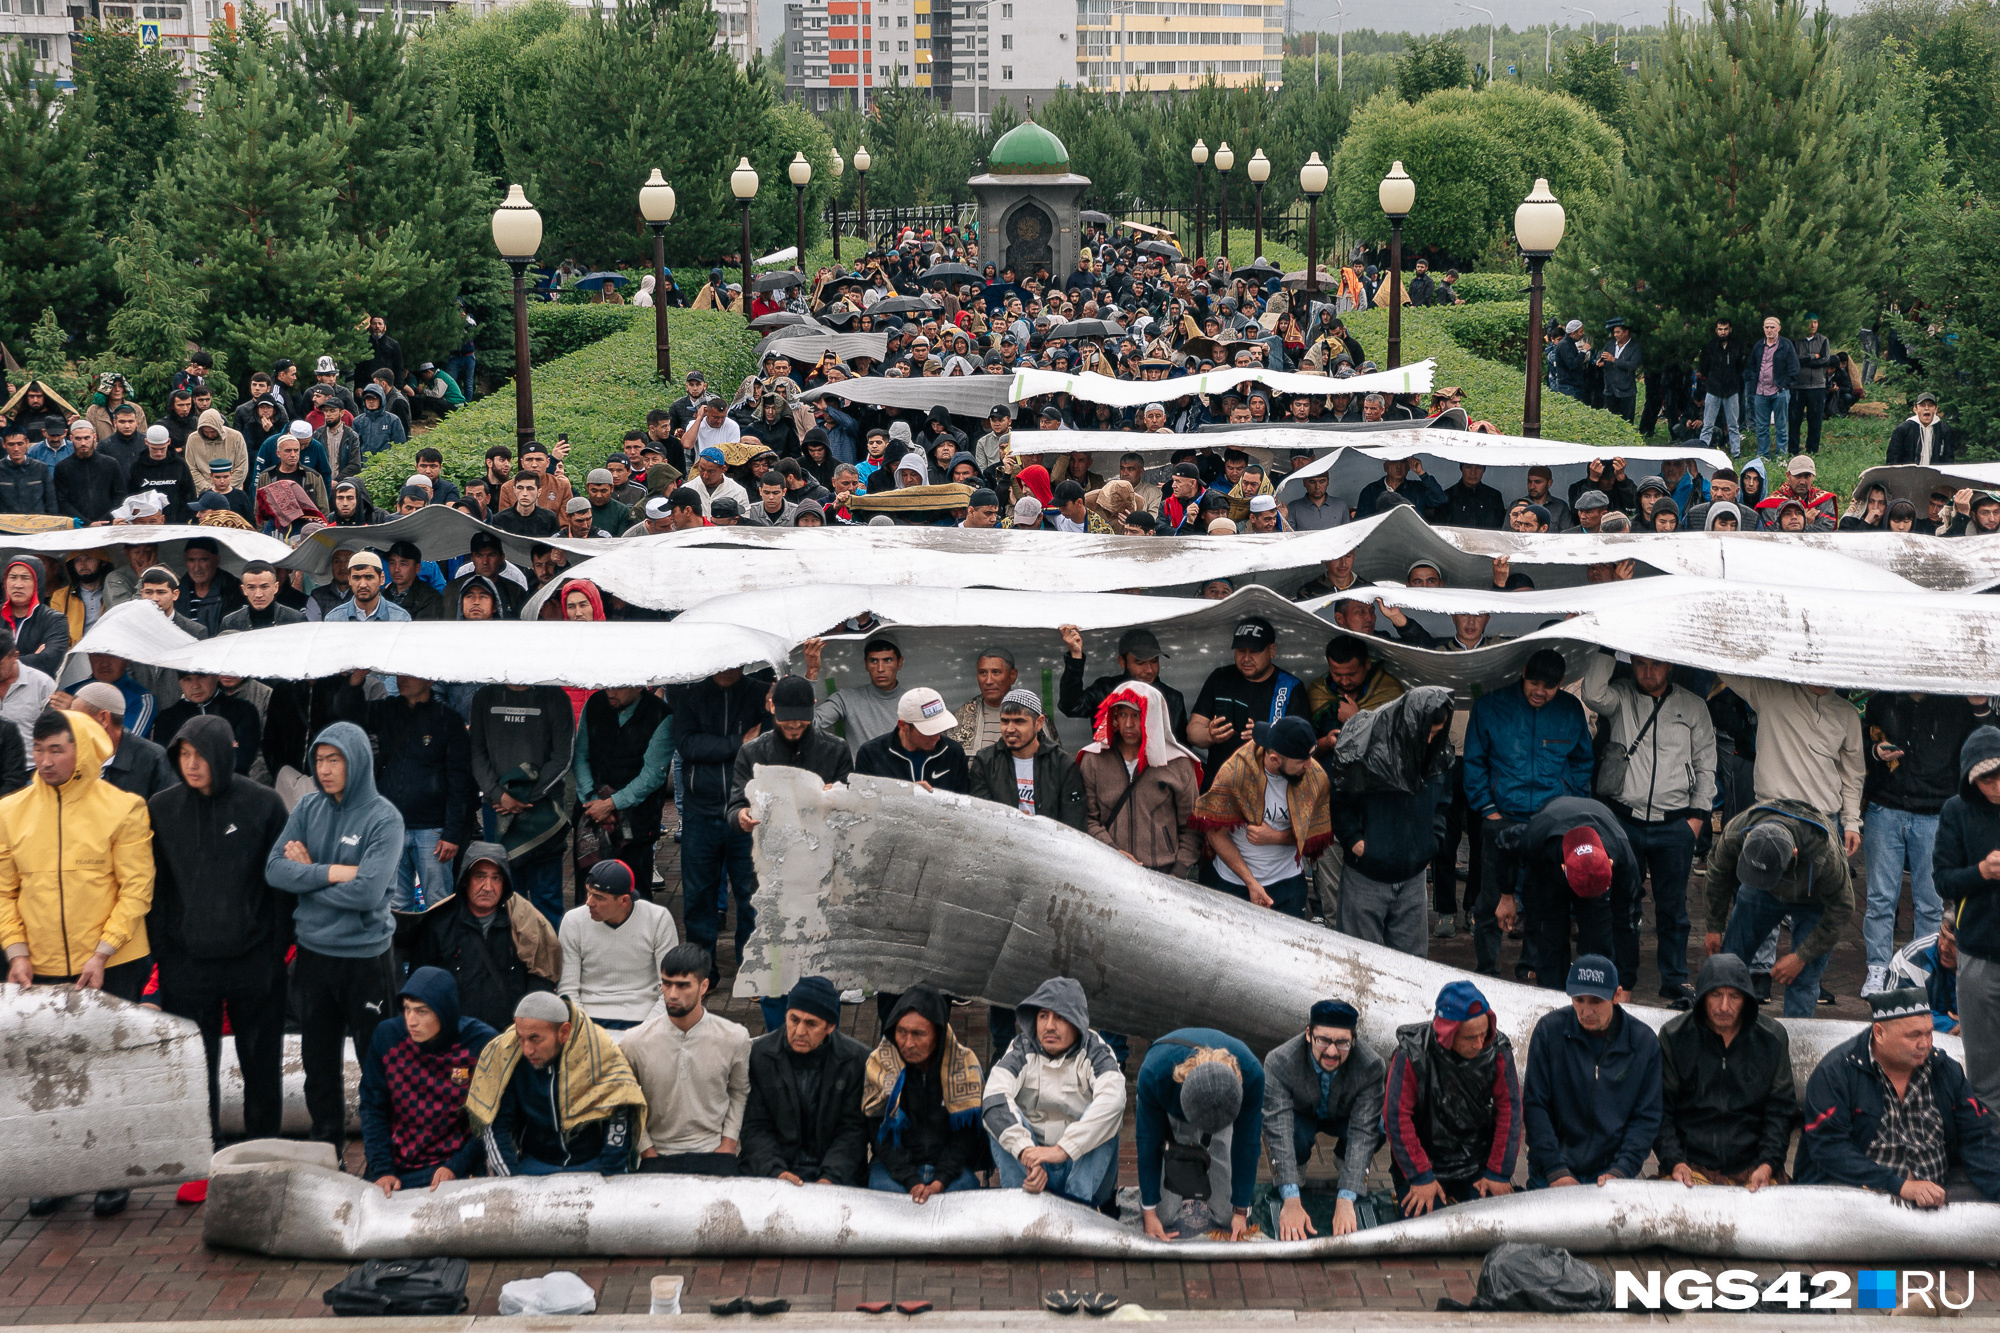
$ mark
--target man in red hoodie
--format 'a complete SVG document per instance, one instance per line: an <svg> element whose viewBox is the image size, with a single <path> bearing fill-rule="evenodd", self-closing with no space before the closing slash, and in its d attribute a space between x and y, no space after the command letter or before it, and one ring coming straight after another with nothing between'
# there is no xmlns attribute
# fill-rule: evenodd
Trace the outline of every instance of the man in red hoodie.
<svg viewBox="0 0 2000 1333"><path fill-rule="evenodd" d="M1437 998L1435 1019L1399 1027L1386 1078L1384 1116L1392 1158L1392 1180L1403 1215L1417 1216L1441 1206L1509 1193L1523 1134L1521 1086L1511 1046L1483 994L1467 980L1446 985Z"/></svg>

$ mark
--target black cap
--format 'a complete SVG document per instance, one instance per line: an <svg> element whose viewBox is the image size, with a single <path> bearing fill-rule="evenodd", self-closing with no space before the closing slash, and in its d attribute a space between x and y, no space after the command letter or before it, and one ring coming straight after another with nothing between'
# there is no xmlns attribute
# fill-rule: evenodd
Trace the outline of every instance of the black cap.
<svg viewBox="0 0 2000 1333"><path fill-rule="evenodd" d="M1262 616L1247 618L1236 625L1232 640L1232 649L1245 648L1259 651L1275 646L1275 631L1270 621Z"/></svg>
<svg viewBox="0 0 2000 1333"><path fill-rule="evenodd" d="M1083 500L1085 493L1084 488L1074 480L1065 479L1053 488L1053 499L1056 505L1060 506Z"/></svg>
<svg viewBox="0 0 2000 1333"><path fill-rule="evenodd" d="M1041 420L1055 420L1060 421L1062 417L1062 412L1060 408L1052 404L1043 407L1039 415Z"/></svg>
<svg viewBox="0 0 2000 1333"><path fill-rule="evenodd" d="M980 487L973 490L968 497L967 503L969 507L997 507L999 503L998 495L991 489L986 487Z"/></svg>
<svg viewBox="0 0 2000 1333"><path fill-rule="evenodd" d="M1200 471L1198 466L1191 462L1182 462L1175 465L1172 471L1173 476L1196 480L1200 480Z"/></svg>
<svg viewBox="0 0 2000 1333"><path fill-rule="evenodd" d="M810 682L797 675L788 675L778 680L773 688L772 716L776 722L811 721L814 715L815 700L813 687Z"/></svg>
<svg viewBox="0 0 2000 1333"><path fill-rule="evenodd" d="M470 553L476 553L486 550L503 550L502 544L497 536L489 532L474 533L470 540L469 549Z"/></svg>
<svg viewBox="0 0 2000 1333"><path fill-rule="evenodd" d="M710 518L728 518L739 517L740 509L734 498L722 497L710 501Z"/></svg>
<svg viewBox="0 0 2000 1333"><path fill-rule="evenodd" d="M589 871L587 877L587 887L612 896L629 896L634 893L635 883L631 869L619 860L609 858L597 861Z"/></svg>

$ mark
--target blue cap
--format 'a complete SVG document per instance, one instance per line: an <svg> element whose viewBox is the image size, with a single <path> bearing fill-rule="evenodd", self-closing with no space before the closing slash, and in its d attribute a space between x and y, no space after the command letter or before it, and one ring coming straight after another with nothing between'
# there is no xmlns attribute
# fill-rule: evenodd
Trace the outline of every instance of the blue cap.
<svg viewBox="0 0 2000 1333"><path fill-rule="evenodd" d="M1451 1022L1462 1022L1491 1012L1490 1003L1472 982L1460 980L1450 983L1441 990L1436 1000L1436 1017Z"/></svg>
<svg viewBox="0 0 2000 1333"><path fill-rule="evenodd" d="M713 446L701 449L698 456L700 461L714 463L720 465L725 464L726 460L722 450Z"/></svg>
<svg viewBox="0 0 2000 1333"><path fill-rule="evenodd" d="M1272 723L1259 722L1253 726L1252 733L1256 744L1292 760L1310 760L1318 740L1311 723L1296 715L1287 715Z"/></svg>
<svg viewBox="0 0 2000 1333"><path fill-rule="evenodd" d="M1578 957L1571 965L1565 988L1566 994L1572 997L1587 996L1608 1001L1615 1000L1619 984L1619 972L1612 960L1601 955L1587 954Z"/></svg>

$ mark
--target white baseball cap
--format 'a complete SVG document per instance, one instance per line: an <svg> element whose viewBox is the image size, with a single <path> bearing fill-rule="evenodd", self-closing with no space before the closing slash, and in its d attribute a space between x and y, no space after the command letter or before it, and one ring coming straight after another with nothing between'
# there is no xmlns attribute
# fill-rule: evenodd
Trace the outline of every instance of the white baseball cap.
<svg viewBox="0 0 2000 1333"><path fill-rule="evenodd" d="M919 687L903 693L898 706L898 720L914 727L924 735L935 736L953 728L957 721L937 691L927 687Z"/></svg>

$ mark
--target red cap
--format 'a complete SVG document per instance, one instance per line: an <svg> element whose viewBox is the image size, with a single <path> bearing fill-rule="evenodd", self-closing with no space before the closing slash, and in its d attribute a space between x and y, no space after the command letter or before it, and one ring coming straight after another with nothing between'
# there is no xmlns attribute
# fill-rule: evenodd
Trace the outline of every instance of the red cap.
<svg viewBox="0 0 2000 1333"><path fill-rule="evenodd" d="M1613 874L1611 861L1597 832L1587 825L1570 830L1563 838L1563 868L1570 888L1578 897L1593 898L1604 895L1611 886Z"/></svg>

